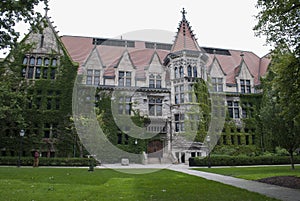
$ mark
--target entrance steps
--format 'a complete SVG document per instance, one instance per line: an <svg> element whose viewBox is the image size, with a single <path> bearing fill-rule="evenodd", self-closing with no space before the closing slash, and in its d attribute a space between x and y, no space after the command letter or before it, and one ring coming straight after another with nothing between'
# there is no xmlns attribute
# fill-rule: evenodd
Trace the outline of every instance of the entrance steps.
<svg viewBox="0 0 300 201"><path fill-rule="evenodd" d="M166 153L161 157L156 157L150 156L150 158L148 154L146 165L147 164L173 164L177 161L175 157L170 153Z"/></svg>

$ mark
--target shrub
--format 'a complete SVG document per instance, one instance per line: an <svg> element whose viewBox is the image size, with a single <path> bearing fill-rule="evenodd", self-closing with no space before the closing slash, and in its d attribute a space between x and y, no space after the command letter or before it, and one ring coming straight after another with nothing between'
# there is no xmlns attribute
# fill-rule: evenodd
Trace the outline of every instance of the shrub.
<svg viewBox="0 0 300 201"><path fill-rule="evenodd" d="M216 155L222 155L237 156L241 155L254 156L259 152L256 146L250 145L245 146L241 145L239 146L229 145L227 146L216 146L213 151L213 154Z"/></svg>
<svg viewBox="0 0 300 201"><path fill-rule="evenodd" d="M88 166L92 163L91 162L94 164L99 164L95 159L91 158L92 159L86 158L46 158L43 157L39 158L39 165L42 166ZM18 164L18 157L0 157L0 165L13 165L17 166ZM31 157L22 157L21 160L21 165L24 166L32 166L33 164L33 158Z"/></svg>
<svg viewBox="0 0 300 201"><path fill-rule="evenodd" d="M210 159L210 164L213 166L233 166L254 165L275 165L286 164L290 164L290 158L287 156L257 156L253 157L245 156L211 156ZM208 161L207 157L205 158L201 158L195 157L189 159L189 166L208 166ZM300 163L300 159L299 155L294 157L295 163Z"/></svg>

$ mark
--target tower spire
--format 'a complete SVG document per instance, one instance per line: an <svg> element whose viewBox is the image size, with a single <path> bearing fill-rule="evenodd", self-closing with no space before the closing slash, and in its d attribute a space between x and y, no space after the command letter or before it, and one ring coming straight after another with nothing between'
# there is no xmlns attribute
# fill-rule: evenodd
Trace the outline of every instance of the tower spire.
<svg viewBox="0 0 300 201"><path fill-rule="evenodd" d="M195 36L192 31L188 21L186 20L186 16L187 12L186 11L184 7L181 12L182 14L182 19L179 24L178 30L176 36L175 41L172 47L171 52L174 52L183 50L187 50L200 51L200 48L195 38Z"/></svg>

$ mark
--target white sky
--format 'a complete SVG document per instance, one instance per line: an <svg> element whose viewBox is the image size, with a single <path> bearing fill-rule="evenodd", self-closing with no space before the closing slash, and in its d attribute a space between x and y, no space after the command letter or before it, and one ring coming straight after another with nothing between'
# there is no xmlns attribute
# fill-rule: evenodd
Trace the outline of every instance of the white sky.
<svg viewBox="0 0 300 201"><path fill-rule="evenodd" d="M261 38L255 37L252 29L256 23L254 16L259 11L255 8L256 0L147 0L149 1L141 0L84 0L50 0L48 13L60 36L65 35L84 36L114 38L122 35L124 39L130 39L156 41L171 43L174 39L175 34L179 23L182 17L181 11L183 6L187 12L186 17L193 29L200 46L221 48L250 51L254 52L259 56L263 56L269 52L270 47L264 46L265 42L265 38ZM20 27L20 32L25 34L24 28ZM153 30L163 30L163 32L150 32ZM139 30L145 31L130 33ZM157 33L163 33L159 37Z"/></svg>

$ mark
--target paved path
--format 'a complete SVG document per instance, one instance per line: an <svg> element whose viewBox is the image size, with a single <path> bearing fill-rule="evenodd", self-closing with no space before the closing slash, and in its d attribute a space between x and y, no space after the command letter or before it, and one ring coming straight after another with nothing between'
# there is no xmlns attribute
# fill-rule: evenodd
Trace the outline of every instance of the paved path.
<svg viewBox="0 0 300 201"><path fill-rule="evenodd" d="M263 183L259 182L236 178L233 177L210 173L200 171L189 169L188 165L187 167L173 165L168 168L169 169L176 171L185 173L191 175L198 176L206 179L215 181L233 186L255 192L274 198L285 201L300 201L300 190L282 187Z"/></svg>

